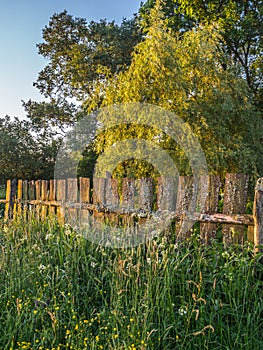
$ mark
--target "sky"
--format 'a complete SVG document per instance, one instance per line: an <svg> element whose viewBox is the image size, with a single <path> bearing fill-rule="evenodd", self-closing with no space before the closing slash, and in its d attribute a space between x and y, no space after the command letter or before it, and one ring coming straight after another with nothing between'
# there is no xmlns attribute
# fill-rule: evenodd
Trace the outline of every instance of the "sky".
<svg viewBox="0 0 263 350"><path fill-rule="evenodd" d="M42 42L42 29L49 23L50 17L55 13L59 13L66 9L71 16L85 18L88 22L92 20L97 21L101 19L115 20L119 25L123 18L132 18L133 14L137 12L140 6L141 0L0 0L0 119L7 115L14 117L25 118L26 114L22 106L21 100L27 101L31 99L35 101L42 101L43 98L35 87L33 87L33 82L37 80L38 73L48 62L43 57L38 54L36 44Z"/></svg>

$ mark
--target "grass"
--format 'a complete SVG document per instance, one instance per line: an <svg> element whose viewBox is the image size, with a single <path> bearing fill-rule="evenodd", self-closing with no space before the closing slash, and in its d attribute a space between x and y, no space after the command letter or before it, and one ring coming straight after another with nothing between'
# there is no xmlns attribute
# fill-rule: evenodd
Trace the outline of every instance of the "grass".
<svg viewBox="0 0 263 350"><path fill-rule="evenodd" d="M123 249L114 249L97 246L69 228L60 226L55 219L50 218L41 223L33 218L25 224L22 219L7 224L1 221L0 230L0 331L0 350L35 349L44 350L73 349L77 350L86 349L208 349L254 349L263 349L263 275L262 254L252 255L252 245L224 247L221 243L215 242L210 246L204 246L199 242L198 231L194 232L192 238L184 242L176 242L163 236L135 248Z"/></svg>

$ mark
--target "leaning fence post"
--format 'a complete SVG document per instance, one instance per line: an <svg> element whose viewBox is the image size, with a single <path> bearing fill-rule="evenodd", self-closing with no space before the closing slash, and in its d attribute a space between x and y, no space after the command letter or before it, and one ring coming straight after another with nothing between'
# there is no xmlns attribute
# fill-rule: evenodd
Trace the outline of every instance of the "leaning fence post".
<svg viewBox="0 0 263 350"><path fill-rule="evenodd" d="M263 244L263 178L261 178L257 180L257 181L255 189L254 204L253 210L254 224L254 240L255 252L258 252L259 250L258 246Z"/></svg>

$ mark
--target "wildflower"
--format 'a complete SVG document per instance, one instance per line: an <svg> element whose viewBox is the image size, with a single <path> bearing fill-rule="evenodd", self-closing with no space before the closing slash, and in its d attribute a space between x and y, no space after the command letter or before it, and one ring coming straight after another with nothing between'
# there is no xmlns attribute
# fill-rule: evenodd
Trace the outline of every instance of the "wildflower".
<svg viewBox="0 0 263 350"><path fill-rule="evenodd" d="M181 306L183 307L180 307L178 311L180 316L182 316L186 314L187 313L187 309L186 306Z"/></svg>
<svg viewBox="0 0 263 350"><path fill-rule="evenodd" d="M65 233L66 236L68 236L72 233L71 232L70 228L67 228L64 233Z"/></svg>
<svg viewBox="0 0 263 350"><path fill-rule="evenodd" d="M46 266L42 264L38 266L39 272L42 273L46 270Z"/></svg>
<svg viewBox="0 0 263 350"><path fill-rule="evenodd" d="M71 331L70 330L66 330L66 334L69 335L70 335Z"/></svg>

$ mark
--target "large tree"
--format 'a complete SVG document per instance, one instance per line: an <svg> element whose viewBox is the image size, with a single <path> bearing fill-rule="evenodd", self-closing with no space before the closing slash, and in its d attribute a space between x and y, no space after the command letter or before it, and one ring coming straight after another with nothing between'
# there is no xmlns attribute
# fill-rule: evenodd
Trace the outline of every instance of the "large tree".
<svg viewBox="0 0 263 350"><path fill-rule="evenodd" d="M208 23L218 23L222 29L222 34L224 41L225 54L231 56L240 68L240 72L246 80L250 89L254 93L255 103L263 111L263 41L262 37L263 33L263 1L233 0L167 0L163 1L155 0L149 0L140 8L140 15L141 21L146 29L150 24L150 11L158 2L161 7L166 17L166 25L176 31L185 31L190 29L197 25Z"/></svg>
<svg viewBox="0 0 263 350"><path fill-rule="evenodd" d="M118 103L145 102L157 105L174 112L189 125L197 136L206 155L210 172L222 173L226 171L262 172L262 146L260 142L262 131L260 115L254 109L246 81L239 76L237 68L231 57L226 56L221 44L225 40L220 33L223 29L216 25L202 25L184 33L176 33L166 28L166 22L158 8L151 11L151 25L148 30L146 39L136 46L131 65L127 71L118 74L106 90L103 106L108 106ZM132 133L153 140L158 131L140 128L136 126L129 126L129 130L125 132L122 127L104 132L97 138L97 151L102 151L108 146ZM162 135L161 145L168 150L175 159L181 159L181 171L188 172L180 148L168 137Z"/></svg>
<svg viewBox="0 0 263 350"><path fill-rule="evenodd" d="M38 125L48 125L52 122L71 123L81 118L84 114L115 103L139 101L152 103L173 111L189 124L197 135L206 153L211 171L253 171L262 174L262 146L260 142L262 132L260 116L257 111L262 111L262 1L192 0L149 0L141 8L139 14L140 29L137 19L125 20L119 26L112 22L87 23L84 19L72 17L65 11L52 17L49 24L43 31L43 43L38 45L40 54L48 59L48 64L40 73L35 85L45 97L50 98L50 102L38 103L30 101L25 104L29 117ZM96 138L97 151L101 152L115 140L137 134L138 128L134 126L121 130L108 130ZM173 143L166 135L162 135L162 145L171 151L174 158L183 156ZM158 130L140 130L141 137L151 138L158 134ZM157 14L163 12L163 17Z"/></svg>
<svg viewBox="0 0 263 350"><path fill-rule="evenodd" d="M32 101L24 103L29 118L33 119L37 122L48 122L69 124L82 117L81 110L82 101L92 100L95 94L101 95L105 88L108 78L114 74L126 69L130 65L133 48L141 39L141 33L136 18L130 20L124 19L120 25L104 20L97 22L92 21L88 23L84 18L75 18L65 11L52 16L48 25L43 30L43 42L37 45L40 54L48 60L47 64L39 74L34 86L50 101L39 103Z"/></svg>

